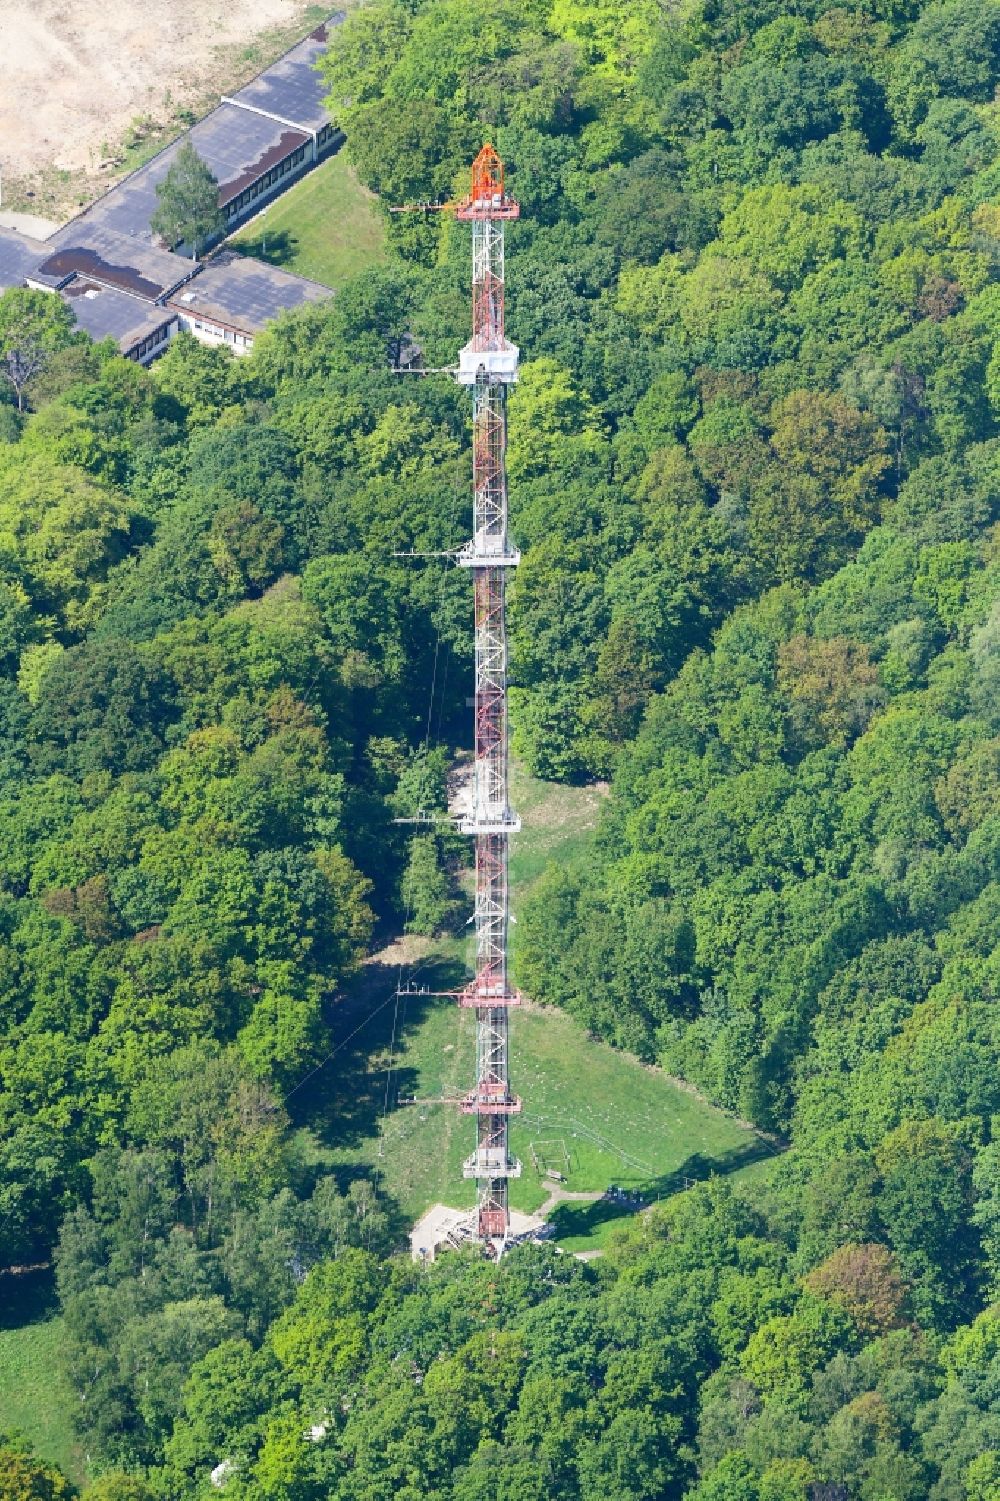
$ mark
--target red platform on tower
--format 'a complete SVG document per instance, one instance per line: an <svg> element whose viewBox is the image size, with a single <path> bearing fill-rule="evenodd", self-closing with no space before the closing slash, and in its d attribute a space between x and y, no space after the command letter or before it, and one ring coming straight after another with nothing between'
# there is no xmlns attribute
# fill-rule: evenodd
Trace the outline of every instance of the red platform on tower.
<svg viewBox="0 0 1000 1501"><path fill-rule="evenodd" d="M477 219L517 219L520 214L520 206L516 201L506 196L504 182L504 169L502 161L492 145L486 144L473 162L471 194L455 207L456 218L467 221Z"/></svg>

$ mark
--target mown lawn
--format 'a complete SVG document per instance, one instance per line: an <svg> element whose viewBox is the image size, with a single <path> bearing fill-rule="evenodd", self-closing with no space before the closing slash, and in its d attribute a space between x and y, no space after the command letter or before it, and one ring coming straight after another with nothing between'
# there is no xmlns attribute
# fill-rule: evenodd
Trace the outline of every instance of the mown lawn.
<svg viewBox="0 0 1000 1501"><path fill-rule="evenodd" d="M400 968L388 963L368 966L361 986L345 1000L340 1031L346 1041L331 1067L322 1106L309 1112L318 1128L317 1151L331 1164L368 1167L399 1206L402 1220L411 1223L435 1200L462 1207L473 1202L475 1186L461 1177L462 1160L473 1150L474 1122L449 1103L468 1089L474 1074L475 1015L427 992L395 997L397 976L431 992L460 985L470 961L471 937L435 943ZM542 1181L547 1168L563 1173L568 1191L603 1191L613 1184L652 1202L714 1172L733 1173L771 1152L757 1136L657 1070L592 1039L576 1021L560 1011L525 1005L511 1015L512 1078L525 1110L512 1121L512 1146L524 1169L511 1188L512 1206L531 1212L547 1197ZM511 858L513 908L549 861L580 858L600 811L601 789L544 784L516 769L511 796L524 821ZM559 1241L571 1250L598 1247L614 1222L635 1209L611 1199L560 1207L555 1216Z"/></svg>
<svg viewBox="0 0 1000 1501"><path fill-rule="evenodd" d="M577 787L543 781L530 776L516 760L511 769L511 804L522 819L522 830L511 837L510 874L513 907L550 863L557 858L564 864L583 855L592 836L607 789L605 784Z"/></svg>
<svg viewBox="0 0 1000 1501"><path fill-rule="evenodd" d="M636 1193L650 1203L714 1172L731 1173L770 1152L757 1136L659 1072L590 1038L579 1024L561 1012L524 1007L511 1015L511 1050L514 1085L524 1102L524 1112L512 1121L512 1148L524 1166L522 1176L511 1186L511 1206L531 1212L547 1197L542 1178L547 1169L563 1173L568 1191L602 1191L613 1185ZM400 999L391 1071L389 1050L395 999L363 1029L357 1040L363 1045L332 1086L330 1160L371 1167L410 1223L436 1200L459 1206L473 1202L473 1185L461 1178L462 1160L473 1149L473 1121L448 1103L468 1089L474 1070L474 1017L448 999L417 995ZM599 1244L607 1225L631 1209L611 1201L560 1206L556 1216L560 1242L574 1248ZM366 1105L367 1127L343 1139L342 1091ZM454 983L454 967L445 954L439 965L424 969L416 982L435 986ZM382 974L388 1000L395 974Z"/></svg>
<svg viewBox="0 0 1000 1501"><path fill-rule="evenodd" d="M230 244L239 251L336 289L347 279L366 267L384 260L384 226L379 209L371 194L360 184L342 151L325 161L285 192L231 238Z"/></svg>
<svg viewBox="0 0 1000 1501"><path fill-rule="evenodd" d="M81 1482L85 1475L84 1457L74 1437L70 1421L74 1395L60 1368L59 1353L63 1322L55 1315L35 1319L32 1307L23 1311L34 1321L15 1326L20 1313L13 1296L4 1297L0 1315L6 1327L0 1327L0 1432L23 1434L42 1457L58 1464L74 1481ZM8 1285L13 1279L6 1277L1 1280ZM11 1295L14 1290L8 1287L4 1291Z"/></svg>

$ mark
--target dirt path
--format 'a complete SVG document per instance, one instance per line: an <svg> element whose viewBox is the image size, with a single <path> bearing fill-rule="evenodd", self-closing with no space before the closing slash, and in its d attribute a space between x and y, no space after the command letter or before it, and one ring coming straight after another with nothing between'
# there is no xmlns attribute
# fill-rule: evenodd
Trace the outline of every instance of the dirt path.
<svg viewBox="0 0 1000 1501"><path fill-rule="evenodd" d="M545 1218L559 1204L563 1202L596 1202L604 1198L604 1193L600 1191L571 1191L546 1183L545 1187L549 1190L549 1196L536 1212L540 1218Z"/></svg>

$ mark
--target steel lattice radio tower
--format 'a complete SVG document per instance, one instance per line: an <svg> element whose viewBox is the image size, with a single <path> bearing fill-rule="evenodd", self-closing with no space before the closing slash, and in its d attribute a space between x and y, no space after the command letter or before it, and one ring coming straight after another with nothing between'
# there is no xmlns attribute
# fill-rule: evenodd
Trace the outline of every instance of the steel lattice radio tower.
<svg viewBox="0 0 1000 1501"><path fill-rule="evenodd" d="M476 894L475 899L476 959L474 979L460 995L460 1005L475 1009L477 1021L477 1073L475 1087L461 1105L476 1121L476 1146L464 1167L464 1175L477 1181L477 1230L479 1238L499 1255L509 1230L508 1180L521 1172L509 1149L509 1117L520 1110L520 1101L510 1090L508 1031L509 1008L519 1001L508 980L508 837L521 826L509 803L509 785L505 595L507 573L521 558L507 536L506 407L507 388L517 380L519 350L506 339L504 323L504 223L519 216L519 206L505 193L503 166L496 152L487 144L473 163L471 195L455 209L457 219L472 222L473 336L460 353L457 381L473 390L473 538L459 553L458 562L472 571L475 603L475 754L471 806L459 827L475 839Z"/></svg>
<svg viewBox="0 0 1000 1501"><path fill-rule="evenodd" d="M521 554L510 544L507 527L506 434L506 389L517 381L519 350L504 337L504 223L519 217L519 205L505 193L503 164L492 146L485 145L473 163L471 193L459 203L406 205L391 212L453 210L457 219L472 223L473 336L448 372L473 392L473 536L453 557L473 574L475 609L475 752L471 804L458 826L475 840L476 895L475 900L476 958L474 979L456 995L461 1006L475 1010L477 1021L476 1086L457 1103L476 1123L475 1149L464 1165L464 1176L477 1182L476 1235L493 1257L502 1254L509 1232L508 1181L522 1172L509 1150L509 1118L522 1107L509 1088L508 1010L520 1002L508 980L508 841L521 824L509 805L505 592L507 571L518 564Z"/></svg>

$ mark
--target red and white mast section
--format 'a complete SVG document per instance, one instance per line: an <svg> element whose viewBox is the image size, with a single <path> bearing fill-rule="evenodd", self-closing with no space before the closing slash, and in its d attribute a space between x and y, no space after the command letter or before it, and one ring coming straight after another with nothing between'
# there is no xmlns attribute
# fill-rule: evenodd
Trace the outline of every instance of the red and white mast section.
<svg viewBox="0 0 1000 1501"><path fill-rule="evenodd" d="M508 842L520 823L509 804L509 781L505 593L507 573L521 557L508 538L506 458L506 390L517 380L519 351L504 335L504 223L519 216L519 205L505 193L503 165L493 147L486 145L473 163L471 196L456 207L456 218L472 223L473 336L459 355L458 382L471 388L473 399L473 536L458 554L458 563L472 571L475 605L475 756L471 806L459 826L475 840L476 895L475 900L476 959L474 979L460 994L460 1005L475 1009L477 1021L477 1073L475 1086L461 1106L476 1122L475 1150L464 1165L464 1175L477 1181L477 1236L496 1256L502 1252L509 1230L508 1181L522 1170L509 1151L509 1118L522 1107L509 1086L508 1010L518 1002L508 980Z"/></svg>

